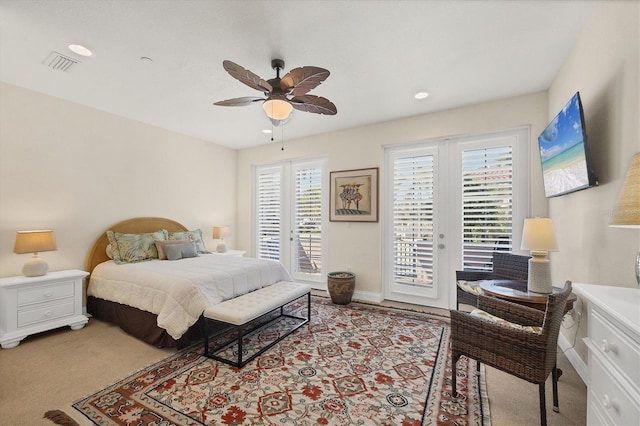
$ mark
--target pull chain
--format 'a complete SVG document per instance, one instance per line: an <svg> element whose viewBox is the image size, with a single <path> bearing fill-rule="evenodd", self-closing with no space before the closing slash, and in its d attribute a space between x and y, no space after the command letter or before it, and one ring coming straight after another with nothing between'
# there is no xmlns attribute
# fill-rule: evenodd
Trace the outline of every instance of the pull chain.
<svg viewBox="0 0 640 426"><path fill-rule="evenodd" d="M273 121L271 121L271 142L275 141L274 140L273 134L274 128Z"/></svg>

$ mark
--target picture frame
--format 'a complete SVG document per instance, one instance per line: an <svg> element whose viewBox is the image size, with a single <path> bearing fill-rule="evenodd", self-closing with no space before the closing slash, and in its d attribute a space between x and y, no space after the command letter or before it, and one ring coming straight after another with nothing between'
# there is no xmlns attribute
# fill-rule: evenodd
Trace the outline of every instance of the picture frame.
<svg viewBox="0 0 640 426"><path fill-rule="evenodd" d="M337 171L330 172L330 221L337 222L378 222L378 167L371 168Z"/></svg>

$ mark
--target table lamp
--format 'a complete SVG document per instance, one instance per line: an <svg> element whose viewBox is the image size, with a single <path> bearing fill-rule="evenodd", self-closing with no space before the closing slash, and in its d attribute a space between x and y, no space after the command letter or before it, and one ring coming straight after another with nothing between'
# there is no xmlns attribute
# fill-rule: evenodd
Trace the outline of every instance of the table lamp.
<svg viewBox="0 0 640 426"><path fill-rule="evenodd" d="M631 228L640 228L640 153L636 153L633 158L626 175L624 183L610 222L610 227ZM640 287L640 250L636 257L635 271L637 283Z"/></svg>
<svg viewBox="0 0 640 426"><path fill-rule="evenodd" d="M23 266L22 272L25 276L32 277L45 275L48 270L48 266L47 262L38 256L38 253L44 251L53 251L57 249L54 234L52 230L36 230L32 231L18 231L15 240L14 252L18 254L33 253L33 255Z"/></svg>
<svg viewBox="0 0 640 426"><path fill-rule="evenodd" d="M213 239L218 239L220 240L215 250L219 253L224 253L228 250L224 241L224 237L228 236L230 232L229 227L225 226L220 227L213 227Z"/></svg>
<svg viewBox="0 0 640 426"><path fill-rule="evenodd" d="M547 218L527 218L524 222L521 249L530 251L532 257L528 262L528 278L527 287L528 291L537 293L548 294L553 292L551 277L550 264L547 254L551 251L557 251L557 244L551 219Z"/></svg>

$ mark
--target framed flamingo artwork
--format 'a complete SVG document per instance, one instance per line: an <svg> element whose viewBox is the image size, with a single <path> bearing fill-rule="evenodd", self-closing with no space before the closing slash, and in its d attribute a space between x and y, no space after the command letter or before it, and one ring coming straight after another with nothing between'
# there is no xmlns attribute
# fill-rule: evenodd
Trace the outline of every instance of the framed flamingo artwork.
<svg viewBox="0 0 640 426"><path fill-rule="evenodd" d="M378 168L369 168L367 169L361 169L330 172L330 221L357 222L378 222Z"/></svg>

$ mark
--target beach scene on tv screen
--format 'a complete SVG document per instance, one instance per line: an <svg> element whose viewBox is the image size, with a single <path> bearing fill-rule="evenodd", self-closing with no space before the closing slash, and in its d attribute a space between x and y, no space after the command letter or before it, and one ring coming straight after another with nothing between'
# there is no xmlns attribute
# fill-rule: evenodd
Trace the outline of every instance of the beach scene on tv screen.
<svg viewBox="0 0 640 426"><path fill-rule="evenodd" d="M576 94L538 138L542 163L545 194L548 197L587 187L589 183L578 95Z"/></svg>

